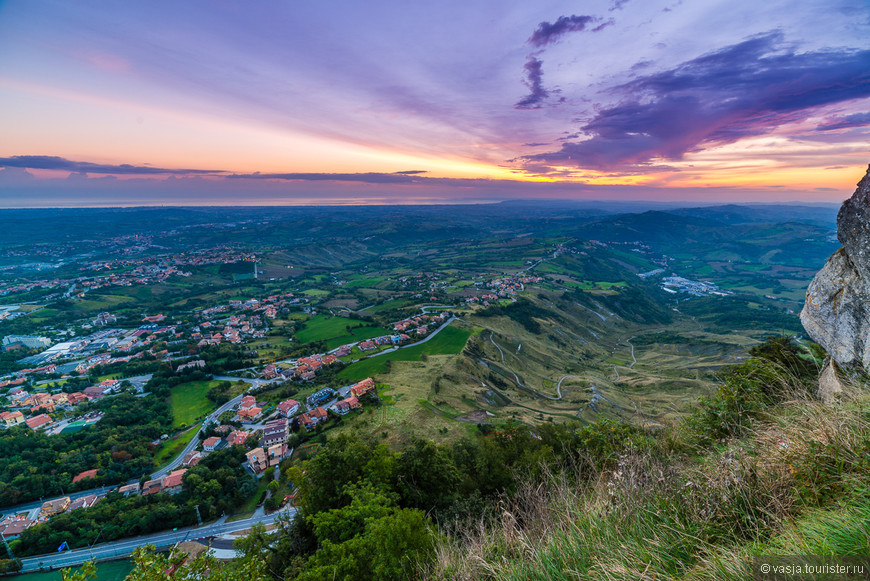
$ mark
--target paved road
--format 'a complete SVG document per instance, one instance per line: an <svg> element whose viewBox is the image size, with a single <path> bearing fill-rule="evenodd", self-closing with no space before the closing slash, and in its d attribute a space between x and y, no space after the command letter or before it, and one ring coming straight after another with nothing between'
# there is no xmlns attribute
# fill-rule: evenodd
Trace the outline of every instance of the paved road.
<svg viewBox="0 0 870 581"><path fill-rule="evenodd" d="M29 572L45 569L79 565L93 558L100 560L128 556L139 546L151 544L159 548L169 547L180 541L199 539L226 534L233 531L243 530L257 523L270 524L275 522L281 514L291 517L295 514L295 509L291 507L281 511L267 515L259 511L250 519L228 523L219 521L202 527L190 527L106 543L97 544L92 547L26 558L22 559L23 567L22 572Z"/></svg>

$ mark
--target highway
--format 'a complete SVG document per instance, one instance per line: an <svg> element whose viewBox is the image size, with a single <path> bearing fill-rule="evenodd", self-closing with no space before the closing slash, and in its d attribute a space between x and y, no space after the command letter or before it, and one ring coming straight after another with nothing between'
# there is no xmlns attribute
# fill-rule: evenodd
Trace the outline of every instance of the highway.
<svg viewBox="0 0 870 581"><path fill-rule="evenodd" d="M220 521L200 527L189 527L105 543L98 544L91 547L25 558L21 559L23 564L22 572L31 572L43 569L54 569L81 564L91 559L104 560L128 556L138 547L149 544L154 545L159 549L169 547L180 541L201 539L246 529L257 523L272 524L281 516L292 518L296 512L295 508L289 508L267 515L258 510L252 518L228 523Z"/></svg>

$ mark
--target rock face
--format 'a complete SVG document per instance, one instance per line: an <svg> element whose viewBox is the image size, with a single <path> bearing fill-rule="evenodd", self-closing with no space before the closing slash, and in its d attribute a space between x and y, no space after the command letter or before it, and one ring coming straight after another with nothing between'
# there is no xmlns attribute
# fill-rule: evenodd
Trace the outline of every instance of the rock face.
<svg viewBox="0 0 870 581"><path fill-rule="evenodd" d="M838 239L844 246L834 253L807 288L806 302L801 314L801 321L808 334L828 352L833 360L841 367L860 366L870 371L870 167L868 173L859 183L855 194L841 206L838 216Z"/></svg>

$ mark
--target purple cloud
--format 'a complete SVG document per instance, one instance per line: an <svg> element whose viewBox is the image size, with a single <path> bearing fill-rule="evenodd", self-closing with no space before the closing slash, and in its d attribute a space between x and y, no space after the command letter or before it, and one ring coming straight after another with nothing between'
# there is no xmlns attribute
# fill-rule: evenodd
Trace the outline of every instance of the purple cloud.
<svg viewBox="0 0 870 581"><path fill-rule="evenodd" d="M859 127L862 127L870 125L870 113L857 113L840 117L835 117L820 125L815 129L822 131L826 131Z"/></svg>
<svg viewBox="0 0 870 581"><path fill-rule="evenodd" d="M569 32L579 32L585 30L586 27L598 22L598 18L586 15L580 16L573 15L569 16L561 16L554 23L546 22L541 22L528 41L532 46L541 48L558 41L560 37ZM599 30L610 23L604 23L602 26L596 27L595 31Z"/></svg>
<svg viewBox="0 0 870 581"><path fill-rule="evenodd" d="M171 169L148 166L134 166L129 164L111 165L72 161L58 156L43 156L24 155L0 158L0 167L69 171L77 174L92 173L97 174L152 175L174 175L215 174L224 173L219 170L185 169Z"/></svg>
<svg viewBox="0 0 870 581"><path fill-rule="evenodd" d="M600 19L592 16L582 15L560 16L555 22L541 22L528 40L529 44L539 49L527 56L527 60L524 66L524 83L532 92L515 104L514 109L536 109L541 107L543 103L551 93L543 87L543 61L537 57L543 52L543 48L558 41L560 37L569 32L579 32L585 30L589 26L600 21ZM615 22L611 19L600 24L590 31L597 32Z"/></svg>
<svg viewBox="0 0 870 581"><path fill-rule="evenodd" d="M529 162L558 163L598 169L612 169L649 163L652 158L681 159L684 154L711 144L731 143L743 137L763 134L784 124L806 119L815 108L870 96L870 51L824 50L800 53L784 45L780 32L753 38L686 62L673 69L641 77L612 90L625 98L619 104L601 109L581 130L589 138L584 141L564 143L559 151L524 157Z"/></svg>
<svg viewBox="0 0 870 581"><path fill-rule="evenodd" d="M543 61L530 54L524 66L525 80L524 82L530 90L530 94L525 97L515 104L515 109L529 109L540 108L543 101L549 97L549 92L543 86Z"/></svg>
<svg viewBox="0 0 870 581"><path fill-rule="evenodd" d="M612 4L611 5L608 9L608 11L612 12L617 10L621 10L623 7L629 0L613 0Z"/></svg>

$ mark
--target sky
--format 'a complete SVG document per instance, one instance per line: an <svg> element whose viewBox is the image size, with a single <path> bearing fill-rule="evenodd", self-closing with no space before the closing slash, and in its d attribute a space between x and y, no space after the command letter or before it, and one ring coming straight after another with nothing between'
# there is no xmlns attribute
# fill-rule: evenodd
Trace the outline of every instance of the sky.
<svg viewBox="0 0 870 581"><path fill-rule="evenodd" d="M276 1L0 0L0 207L171 205L240 205L494 202L507 199L585 199L718 202L761 201L840 202L849 195L870 161L870 0L535 0L308 2Z"/></svg>

